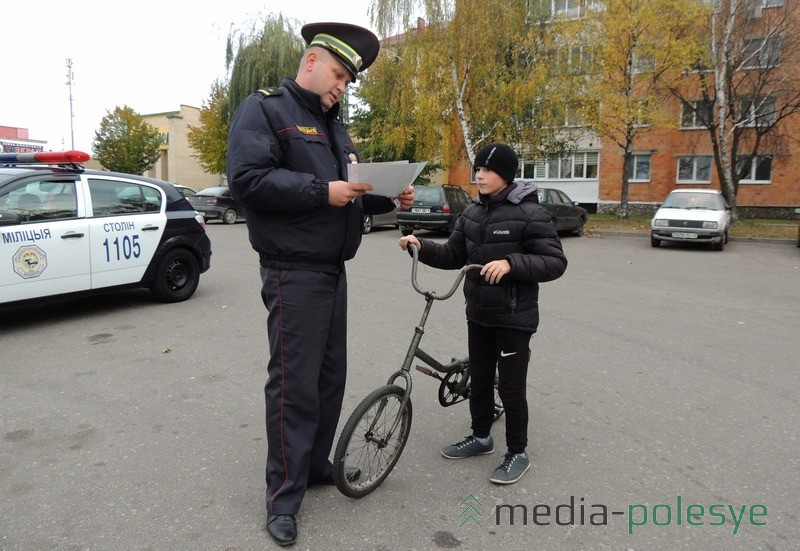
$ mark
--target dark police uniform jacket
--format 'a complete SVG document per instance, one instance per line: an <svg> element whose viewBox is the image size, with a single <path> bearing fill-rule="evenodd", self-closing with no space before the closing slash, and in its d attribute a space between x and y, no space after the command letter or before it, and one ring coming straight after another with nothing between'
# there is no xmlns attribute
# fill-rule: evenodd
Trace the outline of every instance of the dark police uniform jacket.
<svg viewBox="0 0 800 551"><path fill-rule="evenodd" d="M512 271L501 279L499 284L489 285L478 269L469 271L465 277L464 292L467 303L466 318L482 326L508 328L532 333L536 331L539 322L538 303L538 283L557 279L566 271L567 263L557 232L547 209L537 203L535 184L512 183L493 197L480 196L477 202L470 205L465 209L447 243L440 244L427 240L420 240L422 245L419 256L421 262L441 269L457 269L468 263L481 264L505 258L509 263Z"/></svg>
<svg viewBox="0 0 800 551"><path fill-rule="evenodd" d="M328 181L347 180L347 164L359 160L345 124L336 119L339 109L338 102L324 114L318 95L302 88L292 78L285 78L282 87L252 94L242 102L235 115L230 128L227 156L227 175L232 195L244 208L252 246L260 254L262 266L277 268L292 268L339 271L346 260L353 258L360 243L364 213L377 214L390 211L394 206L389 198L370 195L359 197L344 207L333 207L328 204Z"/></svg>

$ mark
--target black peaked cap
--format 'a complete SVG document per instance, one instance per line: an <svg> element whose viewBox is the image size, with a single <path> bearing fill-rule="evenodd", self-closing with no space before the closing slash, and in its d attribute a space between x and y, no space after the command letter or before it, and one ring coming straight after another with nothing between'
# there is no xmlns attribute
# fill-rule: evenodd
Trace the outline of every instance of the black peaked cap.
<svg viewBox="0 0 800 551"><path fill-rule="evenodd" d="M301 34L308 45L319 46L327 49L351 72L355 81L357 73L366 70L376 59L381 45L376 35L369 30L359 26L345 23L322 22L308 24L302 27Z"/></svg>

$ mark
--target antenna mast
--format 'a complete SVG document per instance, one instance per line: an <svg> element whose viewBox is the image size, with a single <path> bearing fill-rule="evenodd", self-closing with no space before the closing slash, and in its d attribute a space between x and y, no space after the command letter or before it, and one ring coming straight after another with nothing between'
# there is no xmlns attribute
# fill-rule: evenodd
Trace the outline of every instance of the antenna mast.
<svg viewBox="0 0 800 551"><path fill-rule="evenodd" d="M74 81L74 74L72 70L72 66L73 64L71 58L67 58L66 62L67 70L67 81L66 83L69 88L69 96L70 118L71 147L74 151L75 146L74 143L74 134L73 121L74 117L73 110L73 106L72 85Z"/></svg>

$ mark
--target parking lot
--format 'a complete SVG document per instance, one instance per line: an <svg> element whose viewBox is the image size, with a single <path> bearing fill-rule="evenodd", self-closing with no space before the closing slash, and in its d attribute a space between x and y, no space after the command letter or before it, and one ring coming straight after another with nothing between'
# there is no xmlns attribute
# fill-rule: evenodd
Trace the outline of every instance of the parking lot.
<svg viewBox="0 0 800 551"><path fill-rule="evenodd" d="M532 469L519 483L502 488L487 481L503 452L455 462L440 457L439 448L470 433L466 403L444 409L437 404L437 381L415 372L413 425L406 450L386 482L370 496L352 501L331 487L310 489L298 519L298 550L504 549L569 550L773 550L794 549L800 539L800 396L800 341L800 249L788 244L732 242L721 253L695 247L651 248L648 237L563 238L570 265L562 279L541 286L541 330L534 336L528 383ZM273 548L264 525L264 457L265 310L260 302L257 257L248 244L246 226L211 223L212 265L191 300L175 304L156 303L141 289L89 299L51 301L43 305L0 308L0 550L249 550ZM409 285L410 258L397 247L398 230L380 228L365 236L357 258L348 264L350 372L341 423L369 391L383 383L401 362L425 302ZM434 305L421 346L442 360L466 354L466 331L461 294ZM421 285L446 289L455 274L421 267ZM503 419L492 429L496 442L503 443Z"/></svg>

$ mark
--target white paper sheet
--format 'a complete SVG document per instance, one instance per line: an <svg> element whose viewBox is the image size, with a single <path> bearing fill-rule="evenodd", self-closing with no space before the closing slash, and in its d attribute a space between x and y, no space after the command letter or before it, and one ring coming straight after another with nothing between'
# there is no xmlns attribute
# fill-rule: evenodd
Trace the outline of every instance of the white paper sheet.
<svg viewBox="0 0 800 551"><path fill-rule="evenodd" d="M424 168L428 162L412 163L405 161L394 161L392 162L362 163L354 163L348 164L348 181L366 183L372 185L374 189L367 194L379 195L387 197L397 197L407 187L411 185Z"/></svg>

